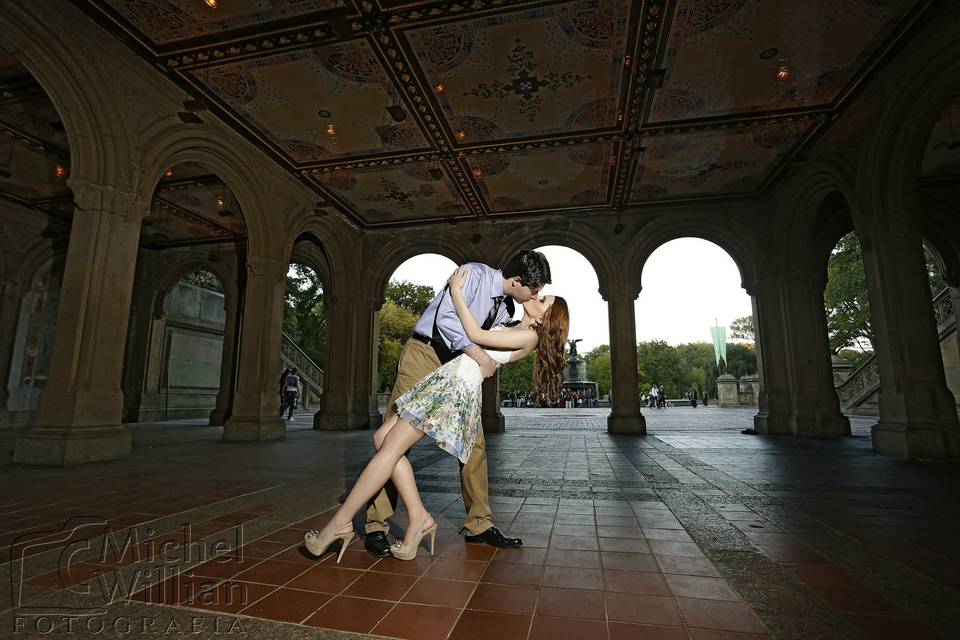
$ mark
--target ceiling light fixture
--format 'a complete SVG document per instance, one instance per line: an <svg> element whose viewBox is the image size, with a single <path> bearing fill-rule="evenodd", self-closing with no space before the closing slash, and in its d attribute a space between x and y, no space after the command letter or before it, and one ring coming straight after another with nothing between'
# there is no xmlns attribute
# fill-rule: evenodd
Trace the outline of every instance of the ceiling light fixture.
<svg viewBox="0 0 960 640"><path fill-rule="evenodd" d="M482 169L477 168L472 171L472 175L476 178L477 178L481 177L482 173Z"/></svg>
<svg viewBox="0 0 960 640"><path fill-rule="evenodd" d="M326 125L325 129L325 133L330 136L335 136L336 134L334 125L331 123Z"/></svg>
<svg viewBox="0 0 960 640"><path fill-rule="evenodd" d="M789 79L792 74L792 70L789 64L785 61L781 60L776 69L776 77L778 81L785 81Z"/></svg>
<svg viewBox="0 0 960 640"><path fill-rule="evenodd" d="M204 0L205 5L211 9L215 9L219 8L219 0Z"/></svg>
<svg viewBox="0 0 960 640"><path fill-rule="evenodd" d="M216 197L216 203L218 210L223 210L225 205L225 198L223 194L218 194Z"/></svg>
<svg viewBox="0 0 960 640"><path fill-rule="evenodd" d="M465 139L466 133L465 135L465 131L461 130L459 130L456 134L457 139L461 141Z"/></svg>
<svg viewBox="0 0 960 640"><path fill-rule="evenodd" d="M169 168L165 171L164 176L168 178L172 178L174 175L173 168Z"/></svg>
<svg viewBox="0 0 960 640"><path fill-rule="evenodd" d="M322 118L330 118L332 115L330 111L328 110L322 109L317 112L318 116Z"/></svg>
<svg viewBox="0 0 960 640"><path fill-rule="evenodd" d="M217 195L216 202L217 202L218 214L222 217L231 217L236 215L239 211L239 207L233 194L228 190L223 193Z"/></svg>
<svg viewBox="0 0 960 640"><path fill-rule="evenodd" d="M434 88L437 93L441 94L445 93L445 88L443 83L437 83Z"/></svg>
<svg viewBox="0 0 960 640"><path fill-rule="evenodd" d="M54 168L54 175L59 178L62 178L66 176L68 172L67 168L63 165L58 163Z"/></svg>

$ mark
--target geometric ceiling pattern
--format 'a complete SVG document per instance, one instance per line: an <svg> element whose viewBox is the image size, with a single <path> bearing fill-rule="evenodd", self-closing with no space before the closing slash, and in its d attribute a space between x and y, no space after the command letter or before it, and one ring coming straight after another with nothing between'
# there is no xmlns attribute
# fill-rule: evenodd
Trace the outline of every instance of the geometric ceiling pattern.
<svg viewBox="0 0 960 640"><path fill-rule="evenodd" d="M202 0L73 0L75 4L181 85L193 97L205 97L212 112L258 146L362 228L411 225L423 222L564 212L610 211L643 204L756 194L768 186L779 172L830 119L926 4L921 0L698 0L452 1L370 0L221 0L208 3Z"/></svg>

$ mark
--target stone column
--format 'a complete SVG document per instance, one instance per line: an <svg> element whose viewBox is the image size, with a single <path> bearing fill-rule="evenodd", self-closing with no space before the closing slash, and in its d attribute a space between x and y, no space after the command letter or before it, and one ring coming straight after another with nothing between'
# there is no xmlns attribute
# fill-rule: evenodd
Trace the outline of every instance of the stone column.
<svg viewBox="0 0 960 640"><path fill-rule="evenodd" d="M142 421L141 410L151 346L151 335L154 324L153 289L141 273L145 270L141 260L138 266L138 271L135 281L136 285L130 310L123 374L123 422L134 423Z"/></svg>
<svg viewBox="0 0 960 640"><path fill-rule="evenodd" d="M9 395L8 386L14 348L19 322L20 307L24 292L23 287L18 284L4 281L0 286L0 427L10 424L12 419L8 411L7 404Z"/></svg>
<svg viewBox="0 0 960 640"><path fill-rule="evenodd" d="M377 429L383 423L383 416L380 412L378 399L379 383L379 330L380 326L379 309L383 306L381 301L377 300L372 303L374 309L372 327L370 357L370 391L368 398L369 429Z"/></svg>
<svg viewBox="0 0 960 640"><path fill-rule="evenodd" d="M124 351L141 222L145 212L145 204L135 200L131 194L113 187L72 179L68 182L75 195L76 209L73 219L65 267L58 320L48 379L33 426L16 442L13 462L26 464L61 465L113 459L129 455L131 448L131 435L121 424L123 405L121 383Z"/></svg>
<svg viewBox="0 0 960 640"><path fill-rule="evenodd" d="M220 375L220 383L217 395L215 408L210 413L209 422L210 426L220 426L225 424L230 415L235 381L237 328L239 314L236 287L231 287L225 283L225 320Z"/></svg>
<svg viewBox="0 0 960 640"><path fill-rule="evenodd" d="M613 434L646 435L646 423L640 409L638 378L635 314L634 305L638 292L635 287L625 283L619 283L613 291L603 297L608 301L610 332L612 385L611 394L611 413L608 419L608 432Z"/></svg>
<svg viewBox="0 0 960 640"><path fill-rule="evenodd" d="M788 435L792 432L789 425L790 405L790 385L788 375L787 339L784 327L784 313L781 301L782 286L779 278L768 276L757 281L755 288L751 295L756 338L757 362L760 384L757 400L758 412L754 418L754 427L758 433L766 435Z"/></svg>
<svg viewBox="0 0 960 640"><path fill-rule="evenodd" d="M247 257L243 313L241 324L237 377L232 414L224 426L223 441L263 441L283 439L286 434L286 421L279 416L280 400L277 392L278 368L282 328L286 271L288 267L287 261L274 258Z"/></svg>
<svg viewBox="0 0 960 640"><path fill-rule="evenodd" d="M873 428L873 446L876 451L910 459L942 459L960 457L960 430L954 398L946 385L920 235L916 224L908 216L892 216L888 218L863 218L857 221L861 241L881 383L879 398L880 420Z"/></svg>
<svg viewBox="0 0 960 640"><path fill-rule="evenodd" d="M821 437L848 436L851 432L848 418L842 415L834 383L832 363L823 293L826 282L825 264L821 269L794 274L783 280L783 299L787 310L785 327L787 339L787 354L790 365L790 413L788 424L792 435Z"/></svg>
<svg viewBox="0 0 960 640"><path fill-rule="evenodd" d="M348 430L369 428L371 421L371 402L376 402L370 398L374 387L372 366L375 361L376 335L374 324L377 320L375 311L381 307L383 301L334 291L328 324L329 330L328 366L324 409L314 417L314 429L325 430Z"/></svg>
<svg viewBox="0 0 960 640"><path fill-rule="evenodd" d="M502 413L500 405L499 380L499 370L494 375L484 380L482 387L482 397L481 416L483 429L485 433L499 433L505 431L505 419Z"/></svg>

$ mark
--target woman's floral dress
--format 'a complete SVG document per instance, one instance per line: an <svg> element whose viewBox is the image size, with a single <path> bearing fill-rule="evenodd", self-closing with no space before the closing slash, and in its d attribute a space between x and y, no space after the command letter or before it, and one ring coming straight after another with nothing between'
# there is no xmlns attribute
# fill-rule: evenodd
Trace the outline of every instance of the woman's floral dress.
<svg viewBox="0 0 960 640"><path fill-rule="evenodd" d="M462 463L466 463L474 447L481 424L480 416L482 375L478 364L467 355L460 355L427 375L395 401L399 417L436 440L439 447L457 457ZM508 363L512 351L485 350L496 361L502 364Z"/></svg>

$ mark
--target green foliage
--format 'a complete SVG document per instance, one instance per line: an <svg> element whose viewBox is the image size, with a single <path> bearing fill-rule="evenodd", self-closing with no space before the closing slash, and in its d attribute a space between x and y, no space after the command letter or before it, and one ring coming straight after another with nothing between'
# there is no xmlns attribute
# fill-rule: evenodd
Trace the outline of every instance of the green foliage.
<svg viewBox="0 0 960 640"><path fill-rule="evenodd" d="M536 354L532 353L518 361L502 366L499 370L499 382L501 394L504 397L511 392L524 393L533 391L534 387L534 377L536 358Z"/></svg>
<svg viewBox="0 0 960 640"><path fill-rule="evenodd" d="M327 344L327 321L323 285L319 277L312 269L295 263L291 268L286 281L285 304L283 331L315 362L322 368L326 369Z"/></svg>
<svg viewBox="0 0 960 640"><path fill-rule="evenodd" d="M840 240L829 259L827 269L828 275L827 284L824 291L824 299L831 350L836 353L845 348L858 348L863 342L873 345L873 333L870 317L870 310L863 265L861 245L855 233L851 232Z"/></svg>
<svg viewBox="0 0 960 640"><path fill-rule="evenodd" d="M851 232L842 238L833 252L828 263L828 279L824 294L831 348L834 353L856 349L862 352L872 352L874 347L874 336L871 322L869 301L862 258L862 248L855 233ZM924 256L931 294L933 298L948 285L943 279L937 259L928 246L924 244Z"/></svg>
<svg viewBox="0 0 960 640"><path fill-rule="evenodd" d="M426 285L419 285L406 281L391 281L386 288L386 300L379 315L378 374L379 388L383 389L393 385L400 354L406 341L410 338L418 320L426 308L436 295L433 289Z"/></svg>
<svg viewBox="0 0 960 640"><path fill-rule="evenodd" d="M873 355L873 351L864 351L857 349L842 349L837 355L841 358L852 364L854 370L860 366L869 358Z"/></svg>
<svg viewBox="0 0 960 640"><path fill-rule="evenodd" d="M379 388L383 389L393 384L400 355L404 344L411 335L420 315L400 306L393 299L387 299L380 311L379 349L378 366Z"/></svg>
<svg viewBox="0 0 960 640"><path fill-rule="evenodd" d="M598 392L601 397L608 395L612 385L612 377L610 349L609 345L602 345L595 348L583 356L586 363L586 374L588 379L597 383L598 387Z"/></svg>
<svg viewBox="0 0 960 640"><path fill-rule="evenodd" d="M705 389L713 396L716 392L715 380L719 376L712 344L704 342L693 343L671 346L662 341L638 343L638 369L641 391L647 393L653 384L663 384L665 393L671 398L680 397L683 392L693 388L701 393ZM753 344L727 343L728 361L726 371L738 377L757 373L756 354Z"/></svg>
<svg viewBox="0 0 960 640"><path fill-rule="evenodd" d="M436 292L429 285L419 285L406 281L392 281L387 285L385 298L392 301L398 306L411 312L419 317L436 296Z"/></svg>
<svg viewBox="0 0 960 640"><path fill-rule="evenodd" d="M734 320L730 325L730 334L732 338L755 341L755 331L752 314Z"/></svg>

